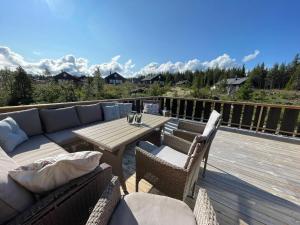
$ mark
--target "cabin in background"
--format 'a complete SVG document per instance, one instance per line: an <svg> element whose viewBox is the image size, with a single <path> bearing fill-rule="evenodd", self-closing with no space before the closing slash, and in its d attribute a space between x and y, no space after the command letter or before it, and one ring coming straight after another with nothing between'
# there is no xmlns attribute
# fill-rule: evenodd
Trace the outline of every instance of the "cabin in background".
<svg viewBox="0 0 300 225"><path fill-rule="evenodd" d="M62 72L54 76L53 77L55 81L74 81L72 82L77 83L81 81L81 79L76 76L70 74L64 71L62 71Z"/></svg>
<svg viewBox="0 0 300 225"><path fill-rule="evenodd" d="M116 85L121 84L126 82L126 78L123 77L123 76L116 72L113 73L105 77L104 79L107 84L112 84Z"/></svg>
<svg viewBox="0 0 300 225"><path fill-rule="evenodd" d="M165 81L164 77L158 74L156 75L150 75L141 80L142 83L144 84L148 84L159 83L160 85L164 85Z"/></svg>
<svg viewBox="0 0 300 225"><path fill-rule="evenodd" d="M228 94L232 94L234 93L246 82L247 78L248 77L237 78L237 77L235 78L231 78L226 80L226 86L227 92Z"/></svg>

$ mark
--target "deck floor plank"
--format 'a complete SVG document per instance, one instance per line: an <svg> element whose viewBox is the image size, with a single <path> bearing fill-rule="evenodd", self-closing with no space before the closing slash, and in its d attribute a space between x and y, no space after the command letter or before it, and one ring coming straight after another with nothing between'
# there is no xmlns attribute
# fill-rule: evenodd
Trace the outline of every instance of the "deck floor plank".
<svg viewBox="0 0 300 225"><path fill-rule="evenodd" d="M210 197L218 218L220 225L235 224L243 225L248 224L256 224L260 225L267 224L300 224L300 145L272 140L243 134L220 130L217 134L211 148L206 176L205 178L199 177L197 184L197 188L201 187L206 189ZM126 172L127 182L126 182L129 192L135 192L135 170L134 145L126 150L123 165ZM162 194L147 182L142 180L139 185L139 191L158 194ZM170 132L176 127L176 123L170 122L166 130ZM185 201L192 209L194 206L194 199L189 198Z"/></svg>

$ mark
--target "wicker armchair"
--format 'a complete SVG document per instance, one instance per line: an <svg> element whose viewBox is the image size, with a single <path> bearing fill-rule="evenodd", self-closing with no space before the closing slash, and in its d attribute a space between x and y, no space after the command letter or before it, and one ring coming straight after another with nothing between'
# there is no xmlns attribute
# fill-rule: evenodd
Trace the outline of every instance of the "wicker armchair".
<svg viewBox="0 0 300 225"><path fill-rule="evenodd" d="M215 123L213 124L216 128L216 132L218 130L221 124L221 118L220 114L215 111L213 111L207 124L205 124L197 122L191 121L185 121L183 120L179 121L178 125L178 129L174 130L173 131L173 135L177 137L181 138L190 142L192 142L196 135L203 134L203 133L205 129L206 125L210 123ZM205 177L205 175L207 164L210 147L213 139L214 139L216 133L215 131L208 146L206 152L204 156L204 168L202 173L202 177ZM211 119L212 115L215 116L213 115L219 116L217 120L213 120Z"/></svg>
<svg viewBox="0 0 300 225"><path fill-rule="evenodd" d="M177 165L169 162L167 159L163 159L157 156L146 147L140 145L136 147L136 191L138 191L139 180L144 179L151 183L156 188L168 196L182 200L184 200L191 193L193 197L195 184L200 170L200 164L204 156L205 150L207 147L208 142L204 139L197 145L199 149L198 149L196 154L189 158L188 154L191 146L191 143L180 138L165 134L162 143L162 147L167 146L173 150L172 154L186 157L187 162L181 165Z"/></svg>
<svg viewBox="0 0 300 225"><path fill-rule="evenodd" d="M104 190L106 189L112 178L112 168L106 164L102 164L92 172L74 180L43 197L30 208L19 215L7 223L7 225L17 225L24 224L28 225L33 224L54 225L60 225L71 224L76 225L85 224L88 219L90 214Z"/></svg>
<svg viewBox="0 0 300 225"><path fill-rule="evenodd" d="M132 225L155 224L167 225L172 224L191 224L189 223L200 225L218 225L216 214L210 202L209 198L205 189L199 189L193 213L184 202L164 196L160 196L146 193L132 193L124 197L121 197L120 192L120 184L118 181L117 177L113 177L106 189L102 194L92 212L86 225L123 225L128 224ZM164 209L161 215L154 216L152 209L156 209L157 208L162 208ZM142 211L138 205L142 205L143 210Z"/></svg>

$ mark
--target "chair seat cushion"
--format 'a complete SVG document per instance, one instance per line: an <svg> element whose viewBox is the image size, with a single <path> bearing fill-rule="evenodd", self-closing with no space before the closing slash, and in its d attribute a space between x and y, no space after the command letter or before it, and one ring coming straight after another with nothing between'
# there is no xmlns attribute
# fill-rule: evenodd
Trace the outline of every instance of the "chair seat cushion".
<svg viewBox="0 0 300 225"><path fill-rule="evenodd" d="M196 221L192 211L184 202L172 198L146 193L133 193L128 195L127 195L121 200L112 217L109 224L112 225L154 225L158 224L163 225L196 225Z"/></svg>
<svg viewBox="0 0 300 225"><path fill-rule="evenodd" d="M62 153L67 153L67 151L62 148L58 145L48 139L48 138L43 135L37 135L39 136L34 136L29 138L28 140L17 146L13 152L9 153L9 157L10 156L15 160L18 165L26 165L40 159L42 159L46 157L55 156Z"/></svg>
<svg viewBox="0 0 300 225"><path fill-rule="evenodd" d="M170 163L179 167L184 168L188 159L188 155L187 155L176 150L168 146L163 145L159 147L158 147L150 142L141 141L138 146L159 158Z"/></svg>

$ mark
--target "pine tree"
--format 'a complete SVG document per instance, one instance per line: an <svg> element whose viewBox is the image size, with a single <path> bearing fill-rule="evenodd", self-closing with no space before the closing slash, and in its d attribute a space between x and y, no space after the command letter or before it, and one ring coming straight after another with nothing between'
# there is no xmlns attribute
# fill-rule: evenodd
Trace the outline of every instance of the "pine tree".
<svg viewBox="0 0 300 225"><path fill-rule="evenodd" d="M104 82L102 76L101 78L101 73L99 68L97 67L93 75L94 75L93 81L94 95L97 99L100 99L103 95L103 90Z"/></svg>
<svg viewBox="0 0 300 225"><path fill-rule="evenodd" d="M32 94L33 92L31 79L27 74L25 70L20 66L19 66L15 72L15 77L13 87L13 104L19 104L30 103L32 100Z"/></svg>

